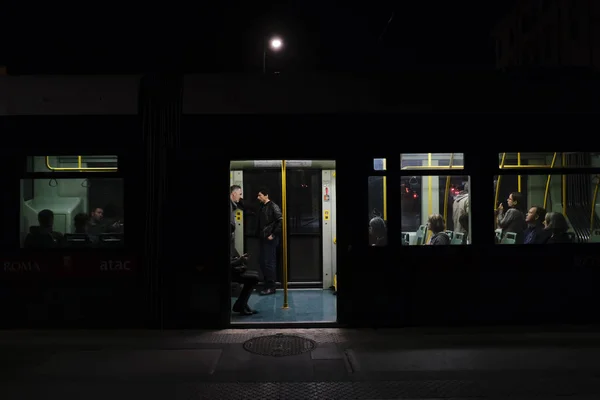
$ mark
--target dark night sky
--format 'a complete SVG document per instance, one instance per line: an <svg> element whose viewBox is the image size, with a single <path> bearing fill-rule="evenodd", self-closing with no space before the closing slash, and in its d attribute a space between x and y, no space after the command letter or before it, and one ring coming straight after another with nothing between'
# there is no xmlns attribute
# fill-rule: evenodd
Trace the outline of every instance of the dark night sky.
<svg viewBox="0 0 600 400"><path fill-rule="evenodd" d="M407 68L490 67L493 63L493 49L490 38L490 28L507 7L508 0L499 0L450 2L421 0L413 2L372 1L348 4L343 8L334 8L333 3L313 0L290 0L285 3L253 2L217 2L222 8L206 8L205 2L191 3L174 11L159 7L118 12L114 9L85 14L80 18L56 9L40 10L15 37L7 57L9 66L22 72L135 72L160 67L174 69L184 68L188 72L246 72L260 69L262 60L262 35L274 32L279 33L286 41L286 48L270 65L283 71L301 70L356 71ZM387 31L383 41L377 41L393 11L395 16ZM142 16L134 18L135 12L140 12Z"/></svg>

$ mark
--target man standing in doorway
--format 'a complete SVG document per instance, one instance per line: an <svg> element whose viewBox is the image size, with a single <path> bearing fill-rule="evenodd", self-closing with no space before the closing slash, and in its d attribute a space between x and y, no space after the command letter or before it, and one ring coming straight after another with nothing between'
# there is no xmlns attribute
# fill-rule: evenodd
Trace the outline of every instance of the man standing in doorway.
<svg viewBox="0 0 600 400"><path fill-rule="evenodd" d="M237 185L232 185L230 188L230 220L232 239L234 235L236 228L236 220L235 213L242 198L242 190L241 186Z"/></svg>
<svg viewBox="0 0 600 400"><path fill-rule="evenodd" d="M258 221L258 234L260 241L260 253L259 257L260 265L264 280L264 287L260 294L263 295L270 295L276 292L275 277L276 279L277 249L282 227L282 213L279 206L269 199L269 190L265 188L261 188L257 197L261 204Z"/></svg>

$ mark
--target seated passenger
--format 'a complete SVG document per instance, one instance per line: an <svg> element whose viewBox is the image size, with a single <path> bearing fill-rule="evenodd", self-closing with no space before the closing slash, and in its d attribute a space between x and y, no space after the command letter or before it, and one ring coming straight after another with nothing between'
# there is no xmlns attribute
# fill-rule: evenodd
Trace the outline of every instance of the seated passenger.
<svg viewBox="0 0 600 400"><path fill-rule="evenodd" d="M432 214L428 220L428 228L433 234L430 240L429 245L450 245L450 240L449 236L445 232L445 223L442 215L438 214Z"/></svg>
<svg viewBox="0 0 600 400"><path fill-rule="evenodd" d="M233 306L232 310L242 315L249 315L256 314L257 310L252 310L248 305L248 301L255 287L258 284L259 278L257 271L248 271L246 264L248 257L247 255L242 255L240 256L232 239L231 244L231 258L232 278L232 282L236 282L243 285L241 292Z"/></svg>
<svg viewBox="0 0 600 400"><path fill-rule="evenodd" d="M564 243L572 243L571 239L567 232L569 228L566 219L563 214L555 212L551 212L546 214L544 221L545 229L548 233L546 237L547 238L545 242L547 244Z"/></svg>
<svg viewBox="0 0 600 400"><path fill-rule="evenodd" d="M75 233L82 234L86 234L87 232L87 228L90 218L89 216L84 213L78 213L74 218Z"/></svg>
<svg viewBox="0 0 600 400"><path fill-rule="evenodd" d="M516 243L523 243L523 234L526 226L523 206L522 195L520 192L512 192L507 199L508 210L504 210L503 204L499 205L497 210L497 222L498 228L502 229L502 238L504 238L507 232L516 233L517 236Z"/></svg>
<svg viewBox="0 0 600 400"><path fill-rule="evenodd" d="M546 211L543 207L537 206L532 206L529 210L526 216L525 221L527 224L527 228L524 232L524 244L538 244L546 242L548 239L548 232L544 228L544 222Z"/></svg>
<svg viewBox="0 0 600 400"><path fill-rule="evenodd" d="M34 226L30 227L30 231L26 237L24 243L24 248L54 248L62 246L64 243L64 237L60 232L53 231L54 214L51 210L45 209L38 212L38 218L39 226Z"/></svg>
<svg viewBox="0 0 600 400"><path fill-rule="evenodd" d="M87 222L87 233L92 236L95 236L105 232L105 227L103 221L104 210L99 207L94 207L90 213L90 216Z"/></svg>
<svg viewBox="0 0 600 400"><path fill-rule="evenodd" d="M87 233L87 225L89 218L88 214L82 213L78 213L74 218L74 224L75 230L74 234L66 234L65 237L66 244L70 247L90 247L93 242L89 235Z"/></svg>
<svg viewBox="0 0 600 400"><path fill-rule="evenodd" d="M380 217L376 216L370 220L369 227L370 238L371 246L387 246L387 228L384 220Z"/></svg>

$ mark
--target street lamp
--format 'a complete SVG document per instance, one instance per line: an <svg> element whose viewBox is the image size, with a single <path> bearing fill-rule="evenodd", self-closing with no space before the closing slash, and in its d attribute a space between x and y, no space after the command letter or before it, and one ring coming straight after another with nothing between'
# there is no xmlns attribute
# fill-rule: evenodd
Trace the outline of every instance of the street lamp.
<svg viewBox="0 0 600 400"><path fill-rule="evenodd" d="M273 51L277 51L281 50L283 46L283 42L281 38L277 37L273 37L267 40L266 37L263 41L263 74L266 74L266 66L267 50L267 46Z"/></svg>

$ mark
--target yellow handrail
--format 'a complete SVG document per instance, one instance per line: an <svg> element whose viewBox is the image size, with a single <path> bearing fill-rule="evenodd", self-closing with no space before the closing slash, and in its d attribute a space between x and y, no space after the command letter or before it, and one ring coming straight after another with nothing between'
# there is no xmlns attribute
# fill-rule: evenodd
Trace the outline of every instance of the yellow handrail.
<svg viewBox="0 0 600 400"><path fill-rule="evenodd" d="M82 167L82 156L77 156L78 160L78 167L55 167L51 166L50 161L50 155L45 157L46 168L51 171L61 171L84 172L109 172L116 171L119 169L116 167Z"/></svg>
<svg viewBox="0 0 600 400"><path fill-rule="evenodd" d="M522 186L522 177L519 173L518 178L518 192L521 192ZM521 165L521 154L519 151L517 154L517 166L520 167Z"/></svg>
<svg viewBox="0 0 600 400"><path fill-rule="evenodd" d="M547 202L549 191L551 180L552 175L550 173L547 178L545 193L543 207L545 209L547 209ZM553 156L552 162L550 168L554 168L557 156L557 152L555 152Z"/></svg>
<svg viewBox="0 0 600 400"><path fill-rule="evenodd" d="M446 182L445 191L444 204L444 208L443 217L446 224L447 224L447 216L448 198L448 194L450 185L450 181L451 177L447 175ZM451 153L449 164L449 168L452 168L453 162L454 153Z"/></svg>
<svg viewBox="0 0 600 400"><path fill-rule="evenodd" d="M432 184L433 178L432 176L428 176L428 214L427 219L431 215L433 210L432 199ZM431 167L432 159L432 153L428 153L428 166ZM428 243L430 235L431 235L431 230L428 229L428 232L427 237L423 244L424 244Z"/></svg>
<svg viewBox="0 0 600 400"><path fill-rule="evenodd" d="M566 217L566 206L567 190L566 179L566 175L562 174L562 212L565 217ZM566 154L562 152L562 163L561 167L565 169L566 159Z"/></svg>
<svg viewBox="0 0 600 400"><path fill-rule="evenodd" d="M288 298L288 259L287 226L287 198L286 183L286 160L282 160L282 239L283 261L283 288L284 294L283 305L282 309L289 309Z"/></svg>
<svg viewBox="0 0 600 400"><path fill-rule="evenodd" d="M499 174L498 177L496 185L495 201L494 206L494 211L497 210L498 205L499 191L500 184L502 175ZM503 153L499 168L501 169L504 168L504 165L506 157L506 153Z"/></svg>
<svg viewBox="0 0 600 400"><path fill-rule="evenodd" d="M590 236L591 236L593 232L596 213L595 212L597 198L600 186L600 176L596 175L597 182L596 185L594 192L591 208L591 215L590 232Z"/></svg>

